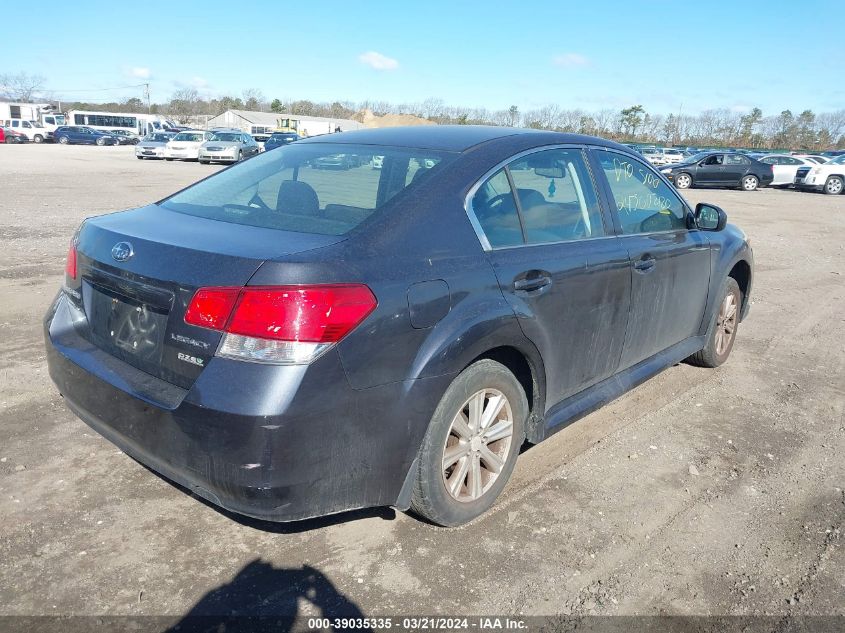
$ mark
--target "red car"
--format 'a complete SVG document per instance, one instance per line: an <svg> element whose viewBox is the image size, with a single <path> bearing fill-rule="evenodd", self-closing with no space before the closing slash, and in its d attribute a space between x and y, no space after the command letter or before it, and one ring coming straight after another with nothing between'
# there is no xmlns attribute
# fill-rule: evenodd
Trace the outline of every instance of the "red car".
<svg viewBox="0 0 845 633"><path fill-rule="evenodd" d="M26 143L29 139L23 134L9 128L0 127L0 143L5 143L9 144L14 143Z"/></svg>

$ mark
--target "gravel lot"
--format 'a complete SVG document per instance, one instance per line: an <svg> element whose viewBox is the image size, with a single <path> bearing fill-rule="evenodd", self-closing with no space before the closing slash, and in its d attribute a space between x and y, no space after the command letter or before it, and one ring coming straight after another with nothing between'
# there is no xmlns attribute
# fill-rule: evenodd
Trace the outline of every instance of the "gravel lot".
<svg viewBox="0 0 845 633"><path fill-rule="evenodd" d="M678 365L522 455L503 497L491 513L461 530L439 529L387 508L280 526L228 516L157 477L90 430L64 407L46 372L40 321L60 283L69 236L85 216L149 203L219 168L187 163L135 160L132 147L0 146L2 189L0 239L0 615L60 614L119 615L210 613L314 614L356 611L369 616L407 614L832 614L845 615L845 348L845 198L776 190L753 192L691 190L688 199L718 203L751 237L757 262L753 306L728 363L717 371Z"/></svg>

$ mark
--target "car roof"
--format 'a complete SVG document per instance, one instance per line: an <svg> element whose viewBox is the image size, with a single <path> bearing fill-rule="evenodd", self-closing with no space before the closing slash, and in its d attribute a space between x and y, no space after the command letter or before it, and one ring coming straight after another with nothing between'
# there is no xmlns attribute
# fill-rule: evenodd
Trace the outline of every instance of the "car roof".
<svg viewBox="0 0 845 633"><path fill-rule="evenodd" d="M462 152L481 144L504 139L519 137L536 139L537 145L550 144L590 144L607 146L630 152L630 148L614 142L590 136L530 129L491 126L457 125L427 125L417 126L365 129L317 136L303 139L298 143L335 143L408 147L455 152Z"/></svg>

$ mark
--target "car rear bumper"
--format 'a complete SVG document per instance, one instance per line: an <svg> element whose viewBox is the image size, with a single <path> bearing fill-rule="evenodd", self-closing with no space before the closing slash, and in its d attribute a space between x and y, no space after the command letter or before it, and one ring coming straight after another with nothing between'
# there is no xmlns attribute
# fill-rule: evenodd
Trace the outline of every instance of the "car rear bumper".
<svg viewBox="0 0 845 633"><path fill-rule="evenodd" d="M407 495L401 492L432 413L451 377L404 381L364 390L351 389L336 352L330 351L309 366L274 366L214 358L188 391L143 372L105 353L76 333L66 298L61 293L44 319L49 374L73 412L95 430L139 462L222 508L244 515L274 521L291 521L364 507L390 505L407 508Z"/></svg>

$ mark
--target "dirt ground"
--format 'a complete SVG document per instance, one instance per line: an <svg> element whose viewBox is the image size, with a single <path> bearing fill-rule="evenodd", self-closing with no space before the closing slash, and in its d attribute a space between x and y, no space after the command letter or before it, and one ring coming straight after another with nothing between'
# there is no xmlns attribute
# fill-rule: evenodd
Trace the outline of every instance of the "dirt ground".
<svg viewBox="0 0 845 633"><path fill-rule="evenodd" d="M768 615L845 614L845 263L845 198L770 189L757 192L691 190L686 197L718 203L751 237L756 260L753 306L728 363L717 371L678 365L523 454L501 500L489 514L461 530L439 529L387 508L280 526L227 516L149 472L92 431L67 410L47 375L40 322L60 283L69 236L84 217L148 203L217 169L197 164L135 161L130 147L0 146L0 478L0 615L61 614L91 615L216 613L321 614L353 605L364 616L427 614L698 614Z"/></svg>

